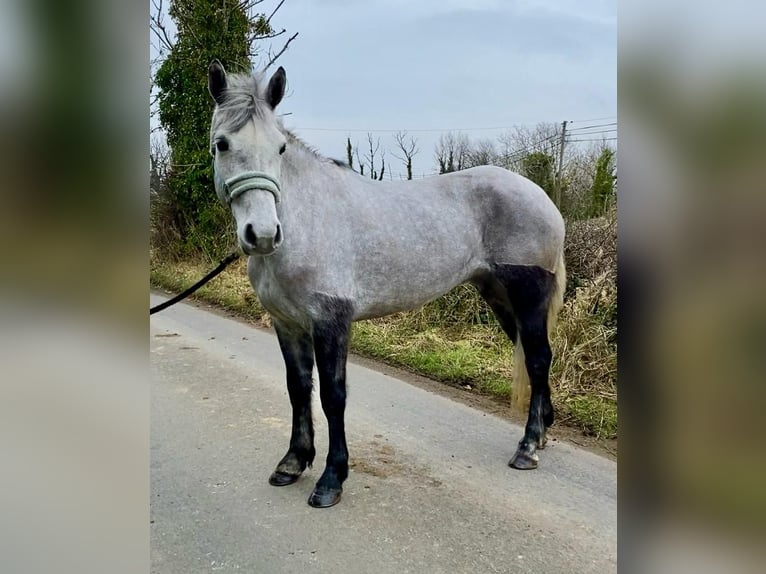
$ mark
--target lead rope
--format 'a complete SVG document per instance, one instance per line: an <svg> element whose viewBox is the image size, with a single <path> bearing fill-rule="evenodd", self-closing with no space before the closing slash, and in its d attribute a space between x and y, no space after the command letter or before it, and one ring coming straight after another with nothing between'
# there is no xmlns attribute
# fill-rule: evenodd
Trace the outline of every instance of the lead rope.
<svg viewBox="0 0 766 574"><path fill-rule="evenodd" d="M276 203L281 202L280 191L280 184L275 178L263 172L253 171L247 171L230 178L223 183L223 187L226 203L230 205L233 199L249 190L262 190L270 192L274 197ZM162 303L150 308L150 315L163 310L187 297L218 275L231 263L239 257L239 252L233 252L223 259L217 267L199 281L178 295Z"/></svg>
<svg viewBox="0 0 766 574"><path fill-rule="evenodd" d="M163 310L177 303L190 295L221 273L229 264L239 258L240 254L237 252L233 252L224 258L217 267L196 283L181 293L170 299L150 308L150 315Z"/></svg>

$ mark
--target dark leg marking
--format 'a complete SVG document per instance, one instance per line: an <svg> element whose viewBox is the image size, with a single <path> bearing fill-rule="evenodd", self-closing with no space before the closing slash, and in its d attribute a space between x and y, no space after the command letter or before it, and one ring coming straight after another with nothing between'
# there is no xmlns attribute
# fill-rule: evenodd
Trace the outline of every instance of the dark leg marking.
<svg viewBox="0 0 766 574"><path fill-rule="evenodd" d="M316 507L328 507L337 504L340 500L342 492L342 484L348 476L348 452L345 435L344 416L346 400L346 366L351 322L353 311L351 303L347 300L322 297L323 311L320 318L314 322L313 329L314 348L320 383L320 396L323 410L328 421L329 439L329 446L325 469L308 500L309 505Z"/></svg>
<svg viewBox="0 0 766 574"><path fill-rule="evenodd" d="M509 465L518 469L532 469L537 467L538 459L535 450L544 448L546 428L554 422L554 413L550 397L549 374L552 357L548 336L547 327L548 304L555 285L554 275L546 270L536 266L497 265L493 267L493 276L504 287L510 304L517 321L518 336L524 348L525 362L531 385L531 395L528 418L524 435Z"/></svg>
<svg viewBox="0 0 766 574"><path fill-rule="evenodd" d="M491 308L502 328L510 340L515 343L517 338L517 326L515 317L505 288L494 276L489 276L474 281L475 286L483 298Z"/></svg>
<svg viewBox="0 0 766 574"><path fill-rule="evenodd" d="M296 482L307 466L311 466L315 457L314 436L311 405L313 357L312 340L309 333L290 329L275 322L275 328L286 367L288 391L292 408L292 430L289 449L269 478L269 483L275 486L284 486Z"/></svg>

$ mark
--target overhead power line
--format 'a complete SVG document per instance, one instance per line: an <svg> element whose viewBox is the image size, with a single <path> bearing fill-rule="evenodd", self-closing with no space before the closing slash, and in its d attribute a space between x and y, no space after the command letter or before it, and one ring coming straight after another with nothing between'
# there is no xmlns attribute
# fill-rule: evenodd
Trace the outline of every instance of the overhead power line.
<svg viewBox="0 0 766 574"><path fill-rule="evenodd" d="M598 141L615 141L619 138L615 137L611 137L609 138L603 138L581 139L577 139L567 140L567 143L581 142Z"/></svg>
<svg viewBox="0 0 766 574"><path fill-rule="evenodd" d="M379 129L345 128L323 127L296 127L295 130L314 131L341 132L378 133L393 133L405 131L413 133L426 132L451 132L474 131L508 130L523 127L536 126L543 122L539 122L535 124L520 124L496 126L472 127L446 128L411 128L389 129L391 128ZM580 128L574 128L568 131L584 130L591 128L616 125L616 122L608 124L603 124L592 126L584 126ZM583 123L591 121L596 121L604 119L614 119L614 117L608 117L604 118L597 118L589 120L579 120L571 121L568 123Z"/></svg>
<svg viewBox="0 0 766 574"><path fill-rule="evenodd" d="M560 137L560 133L557 133L537 141L530 144L526 147L513 151L508 154L503 156L506 161L509 161L517 159L529 153L531 148L535 148L541 144Z"/></svg>
<svg viewBox="0 0 766 574"><path fill-rule="evenodd" d="M397 129L370 129L348 128L334 128L312 127L300 127L294 128L295 130L314 131L347 132L374 133L385 133L408 132L416 133L421 132L450 132L473 131L487 131L494 130L511 129L518 126L497 126L493 127L454 128L448 128L438 129L434 128L414 129L409 128Z"/></svg>
<svg viewBox="0 0 766 574"><path fill-rule="evenodd" d="M609 120L616 119L616 116L606 116L608 117L593 118L582 120L574 120L568 122L570 123L580 123L596 121Z"/></svg>
<svg viewBox="0 0 766 574"><path fill-rule="evenodd" d="M617 125L617 122L611 122L613 123L597 124L575 128L574 128L568 131L573 132L583 130L598 128L604 127L615 126Z"/></svg>
<svg viewBox="0 0 766 574"><path fill-rule="evenodd" d="M618 131L616 127L611 129L601 130L597 130L581 132L576 132L572 135L578 136L602 134L612 133L613 134Z"/></svg>

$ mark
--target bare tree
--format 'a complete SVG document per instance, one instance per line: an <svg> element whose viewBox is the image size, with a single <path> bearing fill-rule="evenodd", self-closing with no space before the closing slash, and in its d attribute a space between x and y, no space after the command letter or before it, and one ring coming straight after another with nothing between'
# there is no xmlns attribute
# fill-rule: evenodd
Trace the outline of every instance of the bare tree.
<svg viewBox="0 0 766 574"><path fill-rule="evenodd" d="M374 143L372 133L368 132L367 136L369 148L369 154L364 155L370 167L370 171L369 172L371 179L382 180L385 170L385 150L380 150L380 141L379 137ZM379 174L375 168L375 158L380 152L381 162L381 168Z"/></svg>
<svg viewBox="0 0 766 574"><path fill-rule="evenodd" d="M365 157L370 167L370 176L372 179L376 179L375 164L375 157L379 150L380 146L380 142L379 138L374 144L372 134L368 132L367 136L369 148L369 153L365 155Z"/></svg>
<svg viewBox="0 0 766 574"><path fill-rule="evenodd" d="M354 146L353 150L357 158L357 163L358 163L360 167L359 171L360 175L364 176L364 169L365 165L364 161L363 161L359 151L358 146Z"/></svg>
<svg viewBox="0 0 766 574"><path fill-rule="evenodd" d="M150 60L150 113L155 114L154 110L158 95L155 91L155 75L162 62L174 45L171 32L169 32L164 18L163 0L152 0L152 10L150 13L150 40L158 55Z"/></svg>
<svg viewBox="0 0 766 574"><path fill-rule="evenodd" d="M556 157L560 143L561 127L558 123L539 123L533 128L518 126L512 130L500 135L498 139L501 148L500 161L503 167L517 171L521 171L524 158L529 155L537 152Z"/></svg>
<svg viewBox="0 0 766 574"><path fill-rule="evenodd" d="M167 180L170 170L170 151L164 139L156 135L150 139L150 193L159 195L164 192Z"/></svg>
<svg viewBox="0 0 766 574"><path fill-rule="evenodd" d="M162 134L153 134L150 140L149 159L149 174L150 184L149 188L150 216L150 243L153 249L170 249L180 241L182 236L181 225L182 214L174 197L172 189L168 181L171 170L171 164L170 151Z"/></svg>
<svg viewBox="0 0 766 574"><path fill-rule="evenodd" d="M152 11L150 14L150 31L156 42L154 45L161 57L164 56L167 52L171 50L174 44L171 33L169 33L164 19L163 0L152 0Z"/></svg>
<svg viewBox="0 0 766 574"><path fill-rule="evenodd" d="M481 139L471 146L468 153L468 157L466 163L467 167L471 167L483 165L500 165L499 161L498 154L493 141L489 139Z"/></svg>
<svg viewBox="0 0 766 574"><path fill-rule="evenodd" d="M435 158L439 166L439 173L447 173L461 170L466 168L470 150L470 141L464 133L447 132L441 135L435 147Z"/></svg>
<svg viewBox="0 0 766 574"><path fill-rule="evenodd" d="M412 180L412 159L420 151L417 147L417 141L414 137L410 137L409 141L405 141L407 137L407 131L400 131L395 134L394 138L398 147L402 153L402 157L396 154L392 154L398 159L404 162L407 170L407 179Z"/></svg>
<svg viewBox="0 0 766 574"><path fill-rule="evenodd" d="M381 169L377 179L380 181L382 180L385 172L385 150L381 151Z"/></svg>
<svg viewBox="0 0 766 574"><path fill-rule="evenodd" d="M349 168L354 169L353 162L353 151L352 145L349 137L348 136L347 141L346 151L347 155L347 161Z"/></svg>
<svg viewBox="0 0 766 574"><path fill-rule="evenodd" d="M561 211L567 217L577 219L589 216L589 195L597 169L598 159L606 148L615 150L608 142L591 142L586 146L571 145L567 147L566 160L563 167L563 187Z"/></svg>

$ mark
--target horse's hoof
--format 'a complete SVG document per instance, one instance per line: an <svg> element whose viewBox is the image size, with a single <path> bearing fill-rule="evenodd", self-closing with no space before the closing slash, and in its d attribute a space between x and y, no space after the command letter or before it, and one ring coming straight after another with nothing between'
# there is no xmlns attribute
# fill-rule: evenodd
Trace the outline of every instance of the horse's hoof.
<svg viewBox="0 0 766 574"><path fill-rule="evenodd" d="M285 473L278 471L274 471L269 478L269 483L273 486L286 486L294 483L300 478L300 474L296 475Z"/></svg>
<svg viewBox="0 0 766 574"><path fill-rule="evenodd" d="M309 505L315 508L327 508L335 505L341 500L342 489L330 490L319 489L315 488L308 500Z"/></svg>
<svg viewBox="0 0 766 574"><path fill-rule="evenodd" d="M538 465L538 458L536 454L518 450L513 457L508 463L510 467L521 470L529 470L536 469Z"/></svg>

